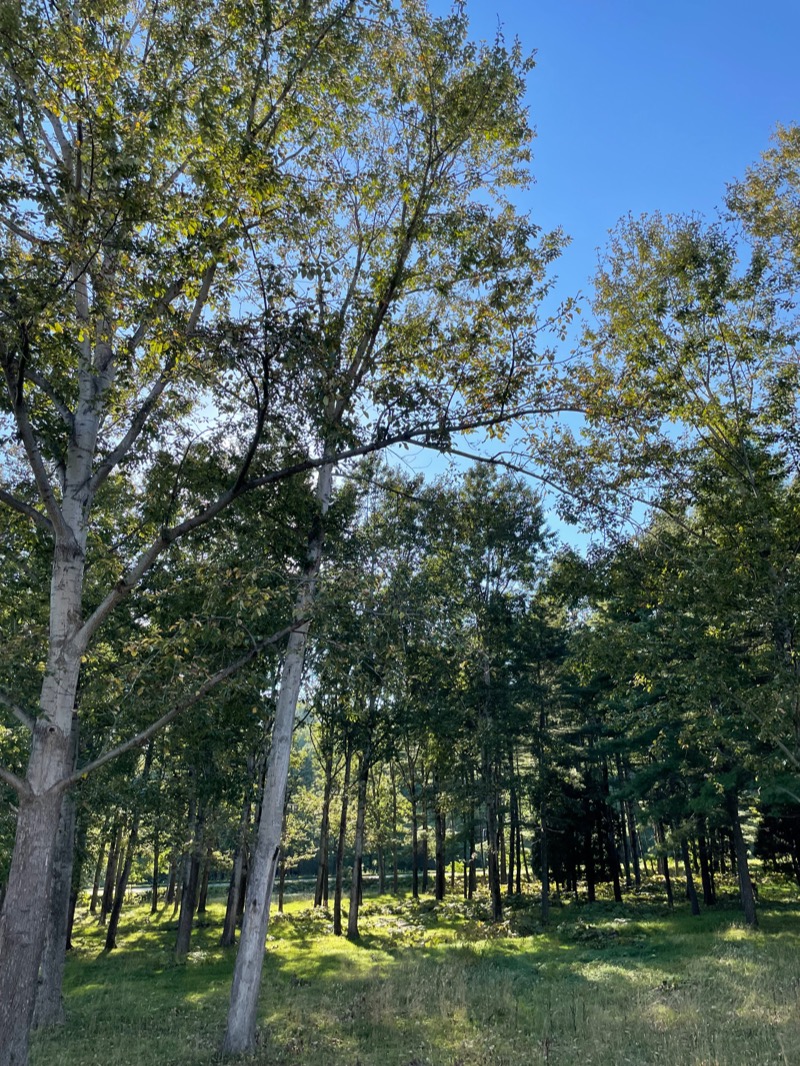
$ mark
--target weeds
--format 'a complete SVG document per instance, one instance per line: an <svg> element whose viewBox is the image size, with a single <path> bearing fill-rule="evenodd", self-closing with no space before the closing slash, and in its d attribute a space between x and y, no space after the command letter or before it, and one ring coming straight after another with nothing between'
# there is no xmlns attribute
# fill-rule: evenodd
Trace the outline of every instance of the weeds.
<svg viewBox="0 0 800 1066"><path fill-rule="evenodd" d="M673 1064L683 1066L753 1066L800 1063L800 904L786 894L764 894L758 932L741 927L735 909L723 906L694 919L677 909L673 914L645 893L622 907L606 901L591 905L572 902L554 910L554 924L544 931L535 921L535 900L509 910L509 921L498 928L489 923L485 900L412 903L384 897L365 900L358 943L333 937L327 915L298 900L271 923L263 986L261 1043L252 1066L472 1066ZM118 951L102 955L102 932L83 915L68 964L66 983L67 1027L57 1032L35 1034L32 1066L217 1066L234 954L218 947L223 905L211 903L206 926L195 931L192 953L183 967L172 963L174 924L163 911L151 919L145 906L132 907L125 915Z"/></svg>

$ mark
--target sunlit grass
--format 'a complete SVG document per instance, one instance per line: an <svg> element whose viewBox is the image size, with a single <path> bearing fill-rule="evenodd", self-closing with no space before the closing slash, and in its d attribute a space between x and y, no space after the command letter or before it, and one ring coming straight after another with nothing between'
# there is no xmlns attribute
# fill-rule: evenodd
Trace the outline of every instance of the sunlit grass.
<svg viewBox="0 0 800 1066"><path fill-rule="evenodd" d="M693 1066L751 1066L800 1063L800 902L784 887L772 894L762 890L759 931L744 929L732 902L692 919L683 906L670 913L657 896L643 893L621 906L605 900L593 905L571 902L553 908L553 921L545 932L537 927L535 899L515 909L499 929L489 924L485 899L468 906L455 897L440 905L384 897L366 899L358 943L334 937L328 916L310 909L307 900L294 900L270 925L261 1004L261 1045L254 1064L336 1066L518 1066L522 1064L669 1064ZM143 905L125 913L117 952L102 955L103 931L83 917L65 980L69 1020L63 1031L35 1036L32 1066L201 1066L218 1063L234 954L218 947L223 905L215 901L194 936L189 961L177 967L172 956L176 924L169 910L151 918Z"/></svg>

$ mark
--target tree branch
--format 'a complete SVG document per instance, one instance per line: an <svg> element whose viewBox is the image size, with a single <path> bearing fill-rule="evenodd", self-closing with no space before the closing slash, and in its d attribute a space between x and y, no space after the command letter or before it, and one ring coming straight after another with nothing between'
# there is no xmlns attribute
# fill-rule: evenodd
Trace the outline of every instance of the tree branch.
<svg viewBox="0 0 800 1066"><path fill-rule="evenodd" d="M195 705L221 683L234 675L258 656L266 647L278 643L293 631L306 623L309 619L299 619L275 633L255 643L246 653L233 663L211 676L190 696L176 705L149 726L134 736L99 756L51 787L60 791L66 790L97 769L128 751L143 744L182 713Z"/></svg>
<svg viewBox="0 0 800 1066"><path fill-rule="evenodd" d="M0 703L7 707L18 720L31 732L34 727L34 719L25 709L15 702L0 689Z"/></svg>
<svg viewBox="0 0 800 1066"><path fill-rule="evenodd" d="M442 433L455 433L487 428L531 414L554 413L555 409L539 407L518 409L498 415L466 418L443 425L437 422L411 428L335 454L301 460L268 474L244 481L238 476L231 487L196 514L173 526L162 530L157 539L141 553L84 623L77 638L82 648L87 647L90 639L116 606L129 594L158 558L171 544L191 532L205 525L241 496L260 488L315 470L329 463L335 465L348 460L365 456L400 443L415 443L444 452L454 450L441 440Z"/></svg>
<svg viewBox="0 0 800 1066"><path fill-rule="evenodd" d="M98 466L90 481L90 491L94 494L129 452L143 430L153 409L169 383L169 376L177 361L177 352L168 358L158 378L141 404L123 438ZM198 294L188 320L185 337L193 336L209 295L217 265L213 262L204 272ZM163 313L182 288L184 282L180 279L172 283L158 304L157 313ZM141 341L153 319L141 323L129 342L129 348L132 352Z"/></svg>
<svg viewBox="0 0 800 1066"><path fill-rule="evenodd" d="M25 352L20 358L16 367L4 344L0 353L4 368L9 397L18 432L27 456L41 499L44 504L53 529L61 533L66 533L66 528L62 514L51 485L33 428L30 421L23 393L23 386L25 375ZM27 346L22 325L23 347Z"/></svg>
<svg viewBox="0 0 800 1066"><path fill-rule="evenodd" d="M47 380L37 371L30 368L26 368L26 377L37 386L51 402L57 410L59 415L69 431L72 432L74 428L74 416L64 401L60 398Z"/></svg>
<svg viewBox="0 0 800 1066"><path fill-rule="evenodd" d="M24 515L29 518L41 528L51 534L53 533L53 526L49 518L38 510L15 496L7 490L0 487L0 501L19 513Z"/></svg>
<svg viewBox="0 0 800 1066"><path fill-rule="evenodd" d="M28 783L1 765L0 766L0 779L12 788L21 797L31 797L32 791Z"/></svg>

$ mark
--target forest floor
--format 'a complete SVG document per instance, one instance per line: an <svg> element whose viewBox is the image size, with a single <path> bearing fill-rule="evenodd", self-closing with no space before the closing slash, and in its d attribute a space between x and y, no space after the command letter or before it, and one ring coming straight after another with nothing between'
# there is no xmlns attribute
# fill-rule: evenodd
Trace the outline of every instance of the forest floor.
<svg viewBox="0 0 800 1066"><path fill-rule="evenodd" d="M714 908L693 919L683 901L670 913L656 884L626 897L625 904L571 902L553 906L548 928L542 932L533 895L510 907L503 925L490 925L486 899L468 903L453 895L439 905L426 896L417 904L389 896L365 897L359 942L334 937L328 915L310 910L308 898L288 901L285 914L272 916L262 989L259 1052L247 1062L259 1066L601 1066L664 1064L668 1066L796 1066L800 1061L800 901L796 889L763 881L757 931L744 928L732 891ZM34 1037L31 1066L216 1066L224 1024L235 951L218 947L224 904L213 900L194 932L191 955L183 966L172 961L176 926L171 907L151 917L148 905L136 903L123 912L117 951L103 955L103 931L83 912L77 926L65 980L67 1025Z"/></svg>

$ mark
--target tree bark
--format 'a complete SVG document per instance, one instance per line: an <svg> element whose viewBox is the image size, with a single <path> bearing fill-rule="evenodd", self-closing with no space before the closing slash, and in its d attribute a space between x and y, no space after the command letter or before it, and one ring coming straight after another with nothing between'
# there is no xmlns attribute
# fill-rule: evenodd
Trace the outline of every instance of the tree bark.
<svg viewBox="0 0 800 1066"><path fill-rule="evenodd" d="M100 881L105 860L106 846L107 844L105 828L100 837L98 854L93 881L93 885L89 911L92 916L96 914L98 900L99 898Z"/></svg>
<svg viewBox="0 0 800 1066"><path fill-rule="evenodd" d="M152 885L150 914L156 914L158 907L159 871L160 848L159 847L159 828L157 824L154 829L153 850Z"/></svg>
<svg viewBox="0 0 800 1066"><path fill-rule="evenodd" d="M700 866L701 880L704 903L706 907L714 906L716 902L711 867L705 835L701 833L698 839L698 849Z"/></svg>
<svg viewBox="0 0 800 1066"><path fill-rule="evenodd" d="M356 830L355 834L353 868L348 918L347 935L348 939L356 939L358 935L358 919L361 896L362 874L362 863L368 779L370 766L370 749L369 745L361 757L358 778Z"/></svg>
<svg viewBox="0 0 800 1066"><path fill-rule="evenodd" d="M307 557L295 607L294 618L297 626L288 637L269 755L264 800L248 882L248 892L240 944L235 966L224 1046L226 1053L241 1053L252 1050L255 1045L257 1009L270 904L279 850L294 720L301 684L310 613L315 599L316 582L321 562L324 534L323 520L331 501L333 464L327 463L319 468L316 494L318 513L309 535Z"/></svg>
<svg viewBox="0 0 800 1066"><path fill-rule="evenodd" d="M692 916L699 916L701 912L695 887L692 873L691 862L687 838L685 836L681 838L681 851L686 879L686 886L687 898L690 902L691 912Z"/></svg>
<svg viewBox="0 0 800 1066"><path fill-rule="evenodd" d="M738 793L734 790L730 790L725 793L725 804L730 820L732 832L732 840L735 853L741 903L746 923L753 928L757 927L758 923L754 890L749 870L749 864L746 843L743 836L738 804Z"/></svg>
<svg viewBox="0 0 800 1066"><path fill-rule="evenodd" d="M108 858L98 921L99 925L105 925L109 913L113 904L115 883L124 834L124 828L122 824L116 823Z"/></svg>
<svg viewBox="0 0 800 1066"><path fill-rule="evenodd" d="M346 841L352 751L349 739L346 743L344 778L342 792L342 800L337 847L336 874L334 900L333 927L335 935L341 936L343 931L342 924L342 906L344 863L344 856Z"/></svg>
<svg viewBox="0 0 800 1066"><path fill-rule="evenodd" d="M72 793L65 793L62 798L57 841L55 849L49 919L39 977L33 1021L33 1028L43 1028L63 1024L65 1019L62 990L69 925L75 834L76 802ZM78 716L73 714L71 740L71 762L74 769L78 747Z"/></svg>
<svg viewBox="0 0 800 1066"><path fill-rule="evenodd" d="M440 798L437 790L434 815L435 819L435 899L439 901L445 899L446 889L446 863L445 850L446 828L445 813L440 807Z"/></svg>
<svg viewBox="0 0 800 1066"><path fill-rule="evenodd" d="M175 950L175 961L184 962L189 952L194 915L197 901L203 852L204 817L205 813L202 805L198 804L196 816L194 820L192 845L186 866L186 874L181 893L180 912Z"/></svg>
<svg viewBox="0 0 800 1066"><path fill-rule="evenodd" d="M315 907L328 906L329 865L330 808L332 797L333 773L333 754L332 747L328 747L325 757L325 774L318 857L317 873L314 903Z"/></svg>
<svg viewBox="0 0 800 1066"><path fill-rule="evenodd" d="M238 908L244 874L244 859L251 812L251 800L248 793L245 798L240 819L239 830L227 900L223 930L220 943L224 947L232 946L235 942Z"/></svg>

